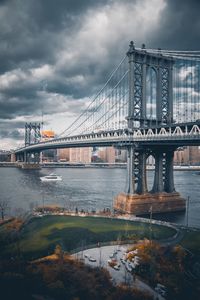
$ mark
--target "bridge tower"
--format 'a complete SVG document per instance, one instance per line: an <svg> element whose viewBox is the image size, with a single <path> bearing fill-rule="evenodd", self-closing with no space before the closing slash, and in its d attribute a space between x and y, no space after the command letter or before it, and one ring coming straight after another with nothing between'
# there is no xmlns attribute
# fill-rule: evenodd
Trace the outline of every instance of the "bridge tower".
<svg viewBox="0 0 200 300"><path fill-rule="evenodd" d="M37 151L32 152L28 151L24 151L23 153L19 154L17 154L17 161L21 161L20 162L19 166L25 169L36 169L40 168L39 162L40 160L40 153ZM41 129L41 124L39 123L26 123L25 126L25 147L38 143L40 141L41 135L40 131Z"/></svg>
<svg viewBox="0 0 200 300"><path fill-rule="evenodd" d="M39 123L26 123L25 126L25 146L28 146L32 144L37 143L40 141L41 133L40 135L41 124Z"/></svg>
<svg viewBox="0 0 200 300"><path fill-rule="evenodd" d="M138 142L133 145L127 145L127 184L125 192L115 196L114 209L118 211L136 214L148 213L151 209L155 212L177 211L185 209L185 200L175 191L173 173L173 158L176 147L160 146L155 145L147 147L142 147ZM155 54L150 53L145 50L145 45L139 50L135 49L134 43L131 42L127 53L129 64L129 100L127 121L129 130L132 131L136 128L140 128L140 130L147 128L157 128L164 125L170 125L173 121L173 88L172 84L173 68L173 58L163 56L159 51ZM155 92L152 100L154 104L154 118L148 116L148 110L147 79L149 72L154 72L155 76L154 84ZM154 183L152 188L149 192L147 186L146 161L151 154L154 157L155 163Z"/></svg>

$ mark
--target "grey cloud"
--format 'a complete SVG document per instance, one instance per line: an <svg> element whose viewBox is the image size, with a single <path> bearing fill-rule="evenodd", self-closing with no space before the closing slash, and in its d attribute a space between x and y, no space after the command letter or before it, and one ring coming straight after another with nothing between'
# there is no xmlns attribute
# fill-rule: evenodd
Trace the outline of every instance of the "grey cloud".
<svg viewBox="0 0 200 300"><path fill-rule="evenodd" d="M153 38L152 43L155 47L159 47L168 49L183 50L200 50L200 20L199 16L200 8L200 0L167 0L166 3L167 4L166 8L162 13L160 25L157 29L155 33Z"/></svg>
<svg viewBox="0 0 200 300"><path fill-rule="evenodd" d="M26 78L23 82L19 80L5 89L0 90L1 107L0 114L1 118L12 118L16 115L31 114L41 109L41 102L45 103L46 99L42 98L38 95L37 91L41 90L41 84L40 79L36 79L33 83L29 69L35 67L39 67L46 63L50 63L55 64L57 51L58 52L62 44L62 40L64 36L72 36L82 19L81 14L86 12L88 8L97 7L108 1L94 1L90 0L86 1L36 1L19 0L15 1L6 1L2 2L2 8L0 34L1 39L0 48L0 73L4 74L6 71L10 71L21 68L26 74ZM77 75L80 69L74 69L67 76L65 84L62 78L65 74L52 74L52 78L48 83L48 92L69 95L74 95L75 99L86 95L86 89L84 83L77 85L76 82L70 83L70 78L73 73ZM89 73L87 68L84 72Z"/></svg>
<svg viewBox="0 0 200 300"><path fill-rule="evenodd" d="M1 41L0 48L0 73L4 72L13 68L17 65L31 59L36 65L43 61L54 62L56 50L59 48L62 38L62 32L66 35L70 35L74 33L80 25L82 17L80 16L90 8L100 5L108 1L78 0L80 1L64 0L55 1L43 0L12 0L8 1L3 1L1 9L1 18L0 37Z"/></svg>
<svg viewBox="0 0 200 300"><path fill-rule="evenodd" d="M24 134L17 130L7 131L9 130L2 130L0 133L0 134L2 138L7 137L5 138L10 138L18 140L20 139L21 141L24 137Z"/></svg>
<svg viewBox="0 0 200 300"><path fill-rule="evenodd" d="M6 99L5 98L0 101L1 109L0 114L0 118L3 119L14 119L16 116L31 115L34 107L34 101L27 101L27 99L23 97L23 98L21 97L20 99L16 98L10 98L9 101Z"/></svg>
<svg viewBox="0 0 200 300"><path fill-rule="evenodd" d="M24 138L24 133L23 131L24 127L24 123L16 122L15 125L17 127L13 127L13 124L10 122L7 121L0 124L0 137L1 139L8 138L6 139L23 140ZM15 129L16 128L18 129Z"/></svg>

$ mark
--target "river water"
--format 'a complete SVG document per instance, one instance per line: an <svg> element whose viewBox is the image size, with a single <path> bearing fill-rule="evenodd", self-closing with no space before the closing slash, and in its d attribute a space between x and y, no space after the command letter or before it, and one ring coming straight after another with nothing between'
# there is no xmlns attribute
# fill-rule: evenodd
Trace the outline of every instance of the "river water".
<svg viewBox="0 0 200 300"><path fill-rule="evenodd" d="M41 170L24 170L16 168L11 168L2 167L0 170L0 199L4 199L9 201L9 207L8 214L19 214L27 211L38 205L49 204L58 204L72 210L76 208L87 210L98 210L112 206L113 197L124 190L126 179L126 169L116 168L44 168ZM176 190L182 194L186 199L189 195L189 202L188 217L186 212L176 213L170 213L157 215L153 215L154 219L166 220L180 224L188 224L191 226L200 227L200 173L197 171L175 171L175 184ZM42 183L39 177L53 172L62 176L63 180L60 182L54 182ZM153 172L148 170L148 184L152 187L153 177Z"/></svg>

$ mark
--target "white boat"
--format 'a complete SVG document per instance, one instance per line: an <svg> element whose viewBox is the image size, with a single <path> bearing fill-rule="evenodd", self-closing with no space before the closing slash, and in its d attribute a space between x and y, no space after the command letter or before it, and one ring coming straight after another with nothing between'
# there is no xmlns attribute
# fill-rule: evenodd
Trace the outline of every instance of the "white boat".
<svg viewBox="0 0 200 300"><path fill-rule="evenodd" d="M48 182L46 181L61 181L62 179L62 177L57 175L53 173L50 174L42 177L40 177L40 180L44 182L44 181Z"/></svg>

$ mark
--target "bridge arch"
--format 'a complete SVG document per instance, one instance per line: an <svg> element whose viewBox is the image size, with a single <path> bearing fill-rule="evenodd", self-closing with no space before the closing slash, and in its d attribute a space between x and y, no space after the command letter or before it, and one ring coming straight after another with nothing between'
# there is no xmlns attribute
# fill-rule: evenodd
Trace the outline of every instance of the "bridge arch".
<svg viewBox="0 0 200 300"><path fill-rule="evenodd" d="M157 78L158 76L156 68L154 66L150 66L147 68L146 81L146 118L149 122L153 122L156 120L157 114L156 116L157 108Z"/></svg>

